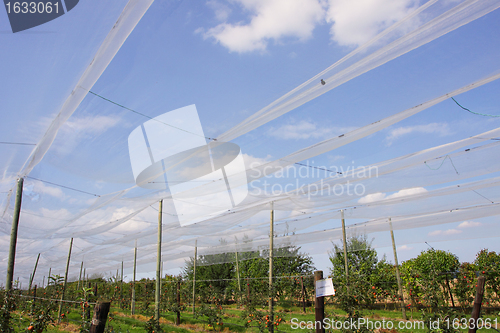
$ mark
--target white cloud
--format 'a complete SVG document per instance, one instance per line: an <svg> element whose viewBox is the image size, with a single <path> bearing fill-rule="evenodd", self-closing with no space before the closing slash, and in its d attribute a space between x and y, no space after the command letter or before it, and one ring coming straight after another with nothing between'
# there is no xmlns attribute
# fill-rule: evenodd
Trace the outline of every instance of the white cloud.
<svg viewBox="0 0 500 333"><path fill-rule="evenodd" d="M268 132L268 135L280 139L293 139L297 140L302 139L325 139L330 138L336 135L340 135L351 131L357 128L355 127L321 127L314 123L306 120L302 120L298 122L294 122L290 124L283 125L277 128L271 127Z"/></svg>
<svg viewBox="0 0 500 333"><path fill-rule="evenodd" d="M330 32L333 39L341 45L345 45L354 46L362 44L370 39L389 26L406 16L412 8L413 0L358 0L354 1L350 0L328 0L329 7L327 13L327 22L333 23Z"/></svg>
<svg viewBox="0 0 500 333"><path fill-rule="evenodd" d="M447 230L436 230L429 233L428 234L429 236L446 235L451 235L458 234L462 233L462 230L453 229L449 229Z"/></svg>
<svg viewBox="0 0 500 333"><path fill-rule="evenodd" d="M251 13L250 23L246 24L241 22L234 24L224 22L202 33L205 38L213 38L219 43L233 52L241 53L255 51L265 51L270 40L279 42L284 38L291 37L302 41L310 38L317 23L323 20L325 12L321 3L317 0L234 0L233 2L242 6L244 10ZM227 11L222 14L216 10L216 15L218 19L223 18Z"/></svg>
<svg viewBox="0 0 500 333"><path fill-rule="evenodd" d="M417 187L415 188L403 189L397 192L386 197L386 199L390 199L395 198L409 196L418 194L428 192L425 188L421 187Z"/></svg>
<svg viewBox="0 0 500 333"><path fill-rule="evenodd" d="M410 134L412 133L437 134L440 136L444 136L452 134L452 132L449 127L448 123L429 123L431 124L400 127L391 130L389 134L386 138L387 144L389 146L397 139L404 135Z"/></svg>
<svg viewBox="0 0 500 333"><path fill-rule="evenodd" d="M375 193L369 194L363 197L358 200L358 203L362 204L374 202L382 200L386 197L386 195L385 193L377 192L379 193Z"/></svg>
<svg viewBox="0 0 500 333"><path fill-rule="evenodd" d="M458 225L458 228L465 228L478 227L482 225L483 224L479 222L469 221L464 221Z"/></svg>
<svg viewBox="0 0 500 333"><path fill-rule="evenodd" d="M358 203L363 204L370 203L383 200L392 199L396 198L409 196L418 194L428 192L425 188L421 187L417 187L415 188L403 189L397 192L387 196L386 193L383 193L379 192L370 194L363 197L358 200Z"/></svg>
<svg viewBox="0 0 500 333"><path fill-rule="evenodd" d="M403 245L397 248L402 251L408 250L412 250L413 248L414 247L410 247L406 245Z"/></svg>
<svg viewBox="0 0 500 333"><path fill-rule="evenodd" d="M269 162L271 158L271 155L268 155L264 158L255 157L247 154L242 154L246 168L254 168L261 165L265 164Z"/></svg>

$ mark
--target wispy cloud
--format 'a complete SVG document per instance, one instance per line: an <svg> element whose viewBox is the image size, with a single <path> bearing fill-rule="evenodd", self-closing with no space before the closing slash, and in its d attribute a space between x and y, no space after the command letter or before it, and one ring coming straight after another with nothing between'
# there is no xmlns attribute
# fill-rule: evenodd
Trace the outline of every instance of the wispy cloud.
<svg viewBox="0 0 500 333"><path fill-rule="evenodd" d="M462 233L462 230L454 229L449 229L447 230L436 230L428 233L429 236L448 235L451 235L458 234Z"/></svg>
<svg viewBox="0 0 500 333"><path fill-rule="evenodd" d="M406 245L401 245L403 246L399 246L398 249L402 251L412 250L414 248Z"/></svg>
<svg viewBox="0 0 500 333"><path fill-rule="evenodd" d="M334 136L343 134L351 131L357 128L355 127L324 127L320 126L313 122L305 120L303 120L296 122L289 123L276 128L272 127L272 128L268 130L268 135L275 138L287 140L292 139L296 140L305 139L326 139Z"/></svg>
<svg viewBox="0 0 500 333"><path fill-rule="evenodd" d="M206 2L208 6L212 8L218 21L226 21L231 13L231 9L227 5L220 1L214 0L210 0Z"/></svg>
<svg viewBox="0 0 500 333"><path fill-rule="evenodd" d="M449 125L446 123L429 123L431 124L410 126L398 127L390 131L386 138L387 144L389 147L396 140L405 135L408 135L414 133L432 134L436 134L440 136L444 136L452 134Z"/></svg>
<svg viewBox="0 0 500 333"><path fill-rule="evenodd" d="M108 116L98 115L96 116L87 116L70 118L61 128L55 141L54 148L60 153L71 153L77 145L86 140L93 140L95 137L104 133L110 129L118 126L121 122L121 118L114 116Z"/></svg>
<svg viewBox="0 0 500 333"><path fill-rule="evenodd" d="M294 38L302 41L310 38L316 25L324 20L325 11L320 0L313 0L235 0L232 2L241 6L245 12L250 13L250 20L248 24L240 22L234 24L225 22L207 30L199 29L205 38L211 38L233 52L241 53L255 51L265 51L270 40L278 42L285 38ZM209 5L214 8L218 20L229 16L228 8L223 9L220 4L215 4L210 0Z"/></svg>
<svg viewBox="0 0 500 333"><path fill-rule="evenodd" d="M469 221L464 221L458 225L458 228L469 228L478 227L482 225L483 224L479 222Z"/></svg>

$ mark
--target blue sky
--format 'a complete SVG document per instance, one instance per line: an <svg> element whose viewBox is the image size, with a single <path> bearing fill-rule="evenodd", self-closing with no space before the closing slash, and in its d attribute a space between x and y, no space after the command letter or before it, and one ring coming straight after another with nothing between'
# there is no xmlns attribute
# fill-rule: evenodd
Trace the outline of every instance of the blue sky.
<svg viewBox="0 0 500 333"><path fill-rule="evenodd" d="M91 89L95 93L151 117L195 103L206 137L218 136L325 69L425 3L411 0L363 0L355 4L345 0L216 0L204 1L156 0L149 8ZM296 151L387 117L499 72L498 54L500 50L500 13L498 9L349 81L232 141L240 146L247 163L272 161ZM51 22L16 34L11 32L5 11L0 10L0 61L2 113L0 141L38 144L62 107L81 77L126 5L126 1L81 1L72 11ZM131 131L148 120L88 93L70 118L64 121L48 151L28 176L104 196L135 186L128 153L127 139ZM448 99L418 114L362 139L302 162L331 168L369 165L476 135L500 126L498 118L470 114ZM154 228L155 212L147 207L155 195L138 189L130 190L129 198L143 195L144 202L128 206L126 201L113 201L96 210L103 214L74 219L94 203L95 196L28 179L23 210L46 218L26 221L27 228L20 231L21 238L37 228L47 238L42 249L55 250L61 258L65 256L68 238L50 237L47 218L70 219L67 235L88 228L124 218L117 228L94 237L82 237L76 261L97 241ZM458 226L465 221L425 228L396 231L396 238L402 242L400 261L414 256L426 248L425 240L435 247L452 251L465 261L471 261L482 247L498 250L498 216L470 220L475 223ZM15 178L22 172L36 146L1 145L1 208L10 207L1 219L5 230L9 230L13 198L6 193L14 187ZM455 97L460 104L478 113L500 115L500 82L495 81ZM391 38L403 36L416 26L455 6L469 1L438 1L414 21L402 26ZM38 243L27 237L20 244L20 271L30 271L29 258L36 256ZM498 176L498 172L478 162L483 174L470 179L429 186L429 190L457 183ZM375 244L392 259L387 236L375 232ZM308 230L338 227L339 221L332 220ZM324 252L315 256L317 267L327 269ZM126 253L132 242L107 250ZM8 232L3 231L1 241L3 253L7 248ZM42 266L61 266L55 255ZM267 219L268 211L254 215L250 221ZM130 218L141 220L137 224L125 217L141 209L147 209ZM272 178L271 182L284 183L294 180ZM382 47L387 41L383 39L372 48ZM369 55L371 48L356 59ZM300 180L309 183L319 178ZM443 199L443 208L451 203ZM412 238L420 240L413 245Z"/></svg>

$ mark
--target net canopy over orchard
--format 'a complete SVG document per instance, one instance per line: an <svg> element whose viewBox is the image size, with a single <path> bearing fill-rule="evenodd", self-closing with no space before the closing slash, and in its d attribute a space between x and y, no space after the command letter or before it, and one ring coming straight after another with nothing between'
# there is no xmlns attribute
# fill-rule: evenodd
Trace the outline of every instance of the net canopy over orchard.
<svg viewBox="0 0 500 333"><path fill-rule="evenodd" d="M405 1L371 15L352 10L357 25L344 20L351 12L334 2L297 1L284 11L275 8L280 1L258 2L151 0L84 1L58 19L24 32L11 33L7 18L1 21L2 118L0 140L0 254L7 258L18 178L25 179L14 275L26 281L40 252L39 270L63 273L71 237L74 247L69 274L76 276L82 260L88 274L114 271L125 261L125 274L130 276L135 245L138 249L138 272L154 272L157 260L158 202L162 200L162 259L165 270L183 267L197 248L198 255L252 252L264 257L269 249L269 210L274 209L274 247L304 247L310 254L325 253L342 237L341 216L346 220L348 237L364 234L373 239L373 247L390 247L389 228L400 231L397 244L424 243L432 232L432 241L499 237L500 186L500 64L497 59L500 48L500 2L495 0ZM6 275L7 259L0 261L0 273ZM204 264L223 263L232 254ZM442 230L428 228L451 223Z"/></svg>

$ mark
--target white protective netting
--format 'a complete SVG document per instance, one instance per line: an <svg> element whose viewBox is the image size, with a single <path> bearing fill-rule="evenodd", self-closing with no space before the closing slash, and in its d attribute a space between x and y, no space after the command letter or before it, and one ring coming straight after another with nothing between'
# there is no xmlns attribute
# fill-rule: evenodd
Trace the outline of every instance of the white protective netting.
<svg viewBox="0 0 500 333"><path fill-rule="evenodd" d="M406 244L421 238L406 239L403 231L483 218L488 223L499 214L500 156L500 124L496 118L470 114L449 99L454 96L482 114L498 114L500 65L494 53L500 46L500 37L495 33L499 19L499 1L440 1L414 2L404 17L350 52L339 47L337 61L313 77L308 59L299 59L294 66L280 69L266 77L267 65L238 55L236 66L225 54L206 61L203 47L221 48L204 39L200 32L185 32L181 28L193 9L186 2L133 1L102 4L91 19L84 21L92 7L83 3L74 27L62 34L25 34L26 41L14 42L11 35L1 35L12 54L2 59L12 61L10 76L17 73L27 84L5 82L0 96L11 113L1 125L5 133L19 127L8 140L28 145L0 144L2 159L0 189L0 253L7 258L17 177L25 177L15 276L27 279L39 252L40 279L51 268L54 273L63 273L70 238L75 238L70 273L76 275L82 260L89 274L115 270L123 260L130 273L134 245L138 246L138 271L148 273L155 269L159 201L164 199L162 261L169 270L184 266L184 261L193 255L195 241L200 255L267 250L269 245L269 212L272 202L275 212L275 246L300 245L311 253L325 253L341 237L340 210L344 210L348 235L363 234L375 237L375 247L389 246L387 237L377 237L389 231L389 219ZM172 160L162 159L138 187L129 152L129 135L134 132L146 136L147 122L174 135L165 145L172 148L181 135L193 135L208 145ZM297 118L320 124L335 120L337 130L321 132L311 127L306 140L289 144L279 134L283 124L294 125ZM196 103L202 123L215 125L208 130L158 121L163 113ZM336 152L364 162L346 170L327 163ZM203 179L196 160L210 155L209 169L223 169L223 176ZM221 195L231 187L232 207L220 206L205 198L212 194ZM238 69L256 65L256 82L238 76ZM196 178L198 183L172 193L173 183ZM246 161L242 170L217 167L241 159ZM439 136L432 137L434 127L447 121L451 126ZM470 238L498 237L495 226ZM274 89L266 83L272 74L282 78ZM248 195L235 203L236 189L248 189ZM413 131L419 137L411 144L400 138ZM45 81L33 73L35 68L50 68L43 73ZM169 174L169 185L151 186ZM220 78L225 84L215 88L210 78ZM0 261L0 273L5 276L8 261ZM62 32L71 22L70 18L58 23ZM191 37L199 40L192 49L186 46ZM36 63L25 69L22 64L33 58ZM26 98L9 98L18 95L26 88ZM90 27L100 34L80 32ZM325 57L324 64L332 64L332 56ZM177 39L175 27L183 31ZM421 124L430 120L432 128ZM185 176L188 170L198 176Z"/></svg>

